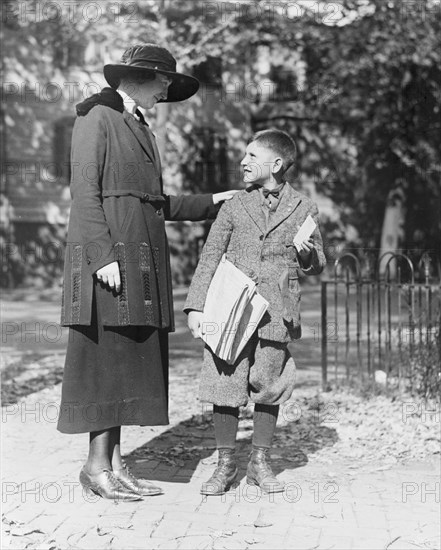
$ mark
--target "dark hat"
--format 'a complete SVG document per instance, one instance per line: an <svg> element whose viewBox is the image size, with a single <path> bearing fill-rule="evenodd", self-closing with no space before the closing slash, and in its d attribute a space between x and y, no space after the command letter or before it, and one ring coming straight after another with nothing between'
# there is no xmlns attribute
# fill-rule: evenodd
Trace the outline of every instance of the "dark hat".
<svg viewBox="0 0 441 550"><path fill-rule="evenodd" d="M199 82L196 78L180 73L176 72L176 60L167 49L154 44L142 44L129 47L122 56L120 64L108 64L104 66L104 76L111 87L116 89L119 85L122 77L126 76L143 74L150 75L157 73L163 74L171 78L172 82L168 88L168 93L167 98L159 102L172 102L181 101L187 99L196 93L199 87Z"/></svg>

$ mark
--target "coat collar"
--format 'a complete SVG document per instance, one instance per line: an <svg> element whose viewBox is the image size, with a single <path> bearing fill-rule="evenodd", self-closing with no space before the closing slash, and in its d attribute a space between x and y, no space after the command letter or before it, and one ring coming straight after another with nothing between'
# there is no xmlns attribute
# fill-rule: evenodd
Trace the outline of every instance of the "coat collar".
<svg viewBox="0 0 441 550"><path fill-rule="evenodd" d="M259 188L255 186L248 188L245 193L239 195L239 199L247 212L260 230L262 234L267 234L273 230L290 216L301 202L301 195L288 183L287 183L276 211L271 217L267 228L266 223L265 216L262 210Z"/></svg>
<svg viewBox="0 0 441 550"><path fill-rule="evenodd" d="M103 105L111 108L121 113L124 111L124 103L120 94L115 90L109 87L105 87L101 92L92 95L76 105L76 111L78 116L86 116L92 108L98 105Z"/></svg>
<svg viewBox="0 0 441 550"><path fill-rule="evenodd" d="M239 199L247 212L252 219L260 230L262 234L266 234L266 223L265 216L262 210L261 205L261 200L258 186L252 186L247 188L244 193L239 194Z"/></svg>
<svg viewBox="0 0 441 550"><path fill-rule="evenodd" d="M269 224L267 230L267 234L274 229L289 217L295 210L301 201L300 193L294 190L292 186L288 182L281 197L280 202L274 214L270 218Z"/></svg>
<svg viewBox="0 0 441 550"><path fill-rule="evenodd" d="M150 138L147 129L143 129L138 121L128 111L124 110L123 115L124 120L127 125L134 135L140 144L143 149L152 161L158 170L158 162L160 160L155 158L155 153L154 148L152 142L153 137Z"/></svg>

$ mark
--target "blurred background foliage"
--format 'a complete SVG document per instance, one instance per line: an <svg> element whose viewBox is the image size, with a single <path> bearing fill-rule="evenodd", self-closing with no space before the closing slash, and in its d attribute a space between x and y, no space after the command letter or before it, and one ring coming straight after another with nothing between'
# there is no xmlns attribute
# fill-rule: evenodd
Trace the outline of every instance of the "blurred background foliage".
<svg viewBox="0 0 441 550"><path fill-rule="evenodd" d="M4 81L2 99L2 159L20 158L25 151L16 152L15 135L25 131L35 159L53 144L54 134L47 130L41 114L23 90L41 87L52 110L73 118L75 103L96 90L90 83L105 84L100 76L103 63L117 60L128 44L156 41L170 49L178 60L178 69L195 74L203 82L199 94L184 104L157 107L156 121L151 121L161 146L167 190L171 192L212 191L242 186L238 165L248 137L256 130L273 125L285 129L298 141L299 161L289 179L300 189L313 190L333 203L333 214L323 216L325 238L330 251L333 244L384 251L386 212L399 203L399 213L389 231L398 237L391 242L417 259L424 250L439 256L441 248L440 121L441 87L441 4L432 0L341 0L337 2L295 3L252 0L237 2L146 0L127 2L46 2L9 0L2 3L2 41ZM187 283L194 265L194 254L207 231L205 227L192 233L185 224L170 228L176 282ZM36 243L57 242L62 246L64 226L59 220L33 239ZM14 258L17 265L14 281L29 282L37 271L30 258ZM16 183L8 170L2 169L2 205ZM63 170L51 188L66 188L68 175ZM13 232L8 224L2 226L2 239L8 243ZM49 279L60 271L62 263L53 262ZM44 188L46 183L33 181L30 185ZM23 194L30 193L26 181Z"/></svg>

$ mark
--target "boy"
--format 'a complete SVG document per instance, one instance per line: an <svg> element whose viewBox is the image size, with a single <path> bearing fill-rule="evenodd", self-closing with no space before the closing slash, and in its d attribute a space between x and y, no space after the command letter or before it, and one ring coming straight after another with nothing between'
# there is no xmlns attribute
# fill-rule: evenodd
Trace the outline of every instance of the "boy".
<svg viewBox="0 0 441 550"><path fill-rule="evenodd" d="M237 267L257 282L257 290L269 303L269 307L257 329L233 366L215 356L207 346L204 352L204 362L201 375L200 399L214 404L214 425L219 458L218 466L209 480L202 485L201 494L218 495L225 493L235 481L238 472L235 457L235 443L238 424L239 406L246 405L249 399L255 403L254 418L253 449L247 471L247 482L258 486L267 493L282 492L285 486L277 480L267 462L280 406L290 398L294 386L295 364L287 348L288 342L300 337L300 293L297 270L301 269L307 275L319 274L326 263L318 223L318 209L310 199L296 191L283 178L286 171L295 161L296 145L289 135L277 129L268 129L255 134L248 145L242 163L244 183L252 184L222 207L212 227L190 287L184 310L188 313L188 325L194 337L199 337L202 314L209 285L223 254ZM311 237L294 247L293 240L299 228L309 214L318 224Z"/></svg>

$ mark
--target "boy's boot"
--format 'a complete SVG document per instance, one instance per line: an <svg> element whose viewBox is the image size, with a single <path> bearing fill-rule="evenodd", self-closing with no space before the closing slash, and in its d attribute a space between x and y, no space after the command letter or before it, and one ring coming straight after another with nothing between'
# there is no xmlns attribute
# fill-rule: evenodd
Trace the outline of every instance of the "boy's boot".
<svg viewBox="0 0 441 550"><path fill-rule="evenodd" d="M284 483L279 481L275 476L271 468L267 462L267 460L270 450L269 448L257 447L253 445L253 449L247 469L247 483L251 485L258 485L265 493L273 493L282 492L284 489Z"/></svg>
<svg viewBox="0 0 441 550"><path fill-rule="evenodd" d="M218 448L218 465L214 472L208 481L203 483L201 489L201 494L206 495L221 495L228 491L231 486L237 478L238 471L235 454L235 450L230 448Z"/></svg>

